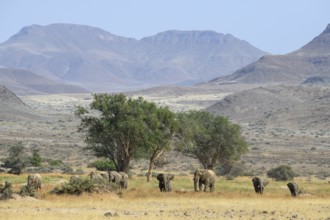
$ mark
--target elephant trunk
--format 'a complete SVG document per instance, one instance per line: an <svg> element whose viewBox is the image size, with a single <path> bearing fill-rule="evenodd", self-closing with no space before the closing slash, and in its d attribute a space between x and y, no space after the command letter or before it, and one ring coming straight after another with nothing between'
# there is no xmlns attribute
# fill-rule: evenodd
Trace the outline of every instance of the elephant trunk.
<svg viewBox="0 0 330 220"><path fill-rule="evenodd" d="M195 192L199 191L197 189L197 183L199 182L199 178L198 177L194 177L194 188Z"/></svg>

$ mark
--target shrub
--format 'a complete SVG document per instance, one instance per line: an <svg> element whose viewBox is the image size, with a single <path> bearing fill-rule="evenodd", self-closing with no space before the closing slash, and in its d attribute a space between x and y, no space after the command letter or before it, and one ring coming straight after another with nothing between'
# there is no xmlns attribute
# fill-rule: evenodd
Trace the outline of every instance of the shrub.
<svg viewBox="0 0 330 220"><path fill-rule="evenodd" d="M61 160L57 160L49 159L48 162L50 166L59 167L63 165L63 162Z"/></svg>
<svg viewBox="0 0 330 220"><path fill-rule="evenodd" d="M88 167L93 167L100 171L103 171L116 170L115 167L115 166L112 161L111 161L107 159L98 159L100 160L96 160L88 165Z"/></svg>
<svg viewBox="0 0 330 220"><path fill-rule="evenodd" d="M293 180L297 175L292 169L290 166L286 165L282 165L280 166L272 169L267 172L267 176L276 180L277 181L282 181Z"/></svg>
<svg viewBox="0 0 330 220"><path fill-rule="evenodd" d="M22 186L20 190L19 195L24 196L29 196L36 197L36 191L35 187L34 187L31 185L25 185L23 186Z"/></svg>
<svg viewBox="0 0 330 220"><path fill-rule="evenodd" d="M71 165L69 164L65 164L61 169L63 173L70 174L74 174L74 171Z"/></svg>
<svg viewBox="0 0 330 220"><path fill-rule="evenodd" d="M92 181L88 179L78 179L74 181L69 182L71 183L66 183L58 187L54 188L51 192L51 193L56 194L63 194L80 195L84 193L85 192L93 192L93 190L94 186Z"/></svg>
<svg viewBox="0 0 330 220"><path fill-rule="evenodd" d="M10 173L16 174L20 174L25 167L26 167L27 159L27 158L24 152L24 148L22 143L20 142L17 143L17 144L9 148L9 156L5 159L4 166L4 167L8 168L12 168L11 169Z"/></svg>
<svg viewBox="0 0 330 220"><path fill-rule="evenodd" d="M4 187L1 183L0 186L0 200L5 200L9 199L13 197L12 185L11 183L6 181Z"/></svg>
<svg viewBox="0 0 330 220"><path fill-rule="evenodd" d="M42 160L41 156L39 155L39 151L38 149L34 149L33 152L31 159L30 157L30 162L32 166L36 166L37 167L41 166Z"/></svg>
<svg viewBox="0 0 330 220"><path fill-rule="evenodd" d="M71 181L53 189L50 193L55 194L65 194L76 195L80 195L84 193L105 192L111 191L111 187L110 183L99 180L82 179L78 178L73 178L75 179Z"/></svg>

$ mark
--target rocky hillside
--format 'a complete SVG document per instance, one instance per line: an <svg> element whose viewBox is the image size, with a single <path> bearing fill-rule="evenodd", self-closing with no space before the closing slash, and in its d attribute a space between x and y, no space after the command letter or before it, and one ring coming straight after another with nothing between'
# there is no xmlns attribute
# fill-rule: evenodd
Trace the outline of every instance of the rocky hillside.
<svg viewBox="0 0 330 220"><path fill-rule="evenodd" d="M50 79L82 86L93 91L105 91L126 90L136 88L143 88L157 85L174 84L190 84L211 79L217 76L228 74L256 60L266 53L254 47L247 42L236 38L229 34L225 35L211 31L168 31L139 40L117 36L101 29L82 25L64 24L54 24L46 26L34 25L24 28L8 40L0 45L0 65L10 68L16 68L28 70Z"/></svg>
<svg viewBox="0 0 330 220"><path fill-rule="evenodd" d="M20 69L0 68L0 85L4 85L9 89L15 92L15 94L20 95L44 94L68 93L85 93L88 91L80 87L54 81L38 75L32 72L26 70Z"/></svg>
<svg viewBox="0 0 330 220"><path fill-rule="evenodd" d="M240 69L231 75L217 78L211 81L211 83L224 83L228 82L251 83L260 83L281 82L286 83L290 82L295 83L301 83L311 77L330 77L330 23L325 30L320 35L316 37L310 42L298 50L285 55L270 55L264 56L257 61Z"/></svg>
<svg viewBox="0 0 330 220"><path fill-rule="evenodd" d="M0 119L1 121L6 120L14 121L19 120L31 119L36 120L41 119L41 115L37 113L34 113L32 109L29 107L18 97L11 91L5 87L1 86L0 87Z"/></svg>
<svg viewBox="0 0 330 220"><path fill-rule="evenodd" d="M264 87L255 88L230 95L213 105L207 108L207 110L215 114L227 116L232 120L238 122L243 123L259 124L263 127L280 127L295 131L300 131L309 130L309 132L317 131L318 132L326 132L330 125L330 113L329 109L330 97L330 89L327 87L305 86L290 86L280 85L282 86Z"/></svg>

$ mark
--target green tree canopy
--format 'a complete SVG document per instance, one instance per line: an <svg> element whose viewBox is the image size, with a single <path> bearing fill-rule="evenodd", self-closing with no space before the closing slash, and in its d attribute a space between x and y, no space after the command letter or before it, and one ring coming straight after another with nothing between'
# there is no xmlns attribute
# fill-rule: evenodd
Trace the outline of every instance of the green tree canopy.
<svg viewBox="0 0 330 220"><path fill-rule="evenodd" d="M102 157L110 159L114 164L118 171L128 172L131 159L141 157L159 150L157 148L166 149L168 146L168 139L170 140L173 132L172 125L168 122L174 120L174 116L169 116L172 114L167 108L157 107L154 103L145 101L142 97L135 99L126 97L124 94L116 94L112 95L104 94L95 94L89 110L82 107L78 107L75 114L82 120L78 130L86 133L86 140L87 145L86 149L91 150L98 157Z"/></svg>
<svg viewBox="0 0 330 220"><path fill-rule="evenodd" d="M27 162L27 158L24 147L22 142L18 142L18 143L14 145L9 148L9 154L7 158L5 159L4 166L8 168L11 168L10 173L18 174L22 174L21 173L26 166Z"/></svg>
<svg viewBox="0 0 330 220"><path fill-rule="evenodd" d="M186 155L198 159L205 169L212 169L217 165L240 159L241 155L247 152L247 144L241 135L240 126L231 122L226 118L221 116L215 116L205 111L198 111L194 110L192 111L179 113L177 116L180 126L179 131L179 150L183 152Z"/></svg>

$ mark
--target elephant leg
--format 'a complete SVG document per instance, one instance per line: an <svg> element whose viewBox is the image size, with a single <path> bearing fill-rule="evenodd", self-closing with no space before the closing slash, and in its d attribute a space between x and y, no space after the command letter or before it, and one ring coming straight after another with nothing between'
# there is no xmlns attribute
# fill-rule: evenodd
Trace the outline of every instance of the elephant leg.
<svg viewBox="0 0 330 220"><path fill-rule="evenodd" d="M208 181L206 181L204 185L205 185L204 192L207 192L208 188L210 185Z"/></svg>
<svg viewBox="0 0 330 220"><path fill-rule="evenodd" d="M201 193L202 189L203 183L200 181L199 184L199 190Z"/></svg>
<svg viewBox="0 0 330 220"><path fill-rule="evenodd" d="M165 182L164 186L165 184L165 190L163 191L168 192L169 192L169 183L167 182Z"/></svg>
<svg viewBox="0 0 330 220"><path fill-rule="evenodd" d="M168 182L168 192L171 192L172 191L172 187L171 182Z"/></svg>
<svg viewBox="0 0 330 220"><path fill-rule="evenodd" d="M214 184L210 184L210 192L213 192L214 190Z"/></svg>

